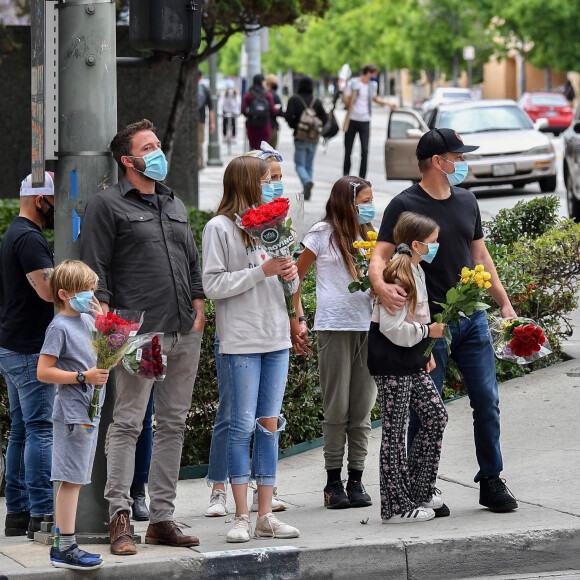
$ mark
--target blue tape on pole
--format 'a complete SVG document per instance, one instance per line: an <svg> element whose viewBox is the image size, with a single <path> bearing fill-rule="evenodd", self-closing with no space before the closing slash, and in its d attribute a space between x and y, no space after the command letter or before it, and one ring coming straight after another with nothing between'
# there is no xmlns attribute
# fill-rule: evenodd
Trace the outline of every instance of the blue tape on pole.
<svg viewBox="0 0 580 580"><path fill-rule="evenodd" d="M80 217L77 213L73 208L72 213L72 232L73 242L76 242L78 238L80 231L81 218Z"/></svg>
<svg viewBox="0 0 580 580"><path fill-rule="evenodd" d="M70 175L71 185L71 199L75 199L77 197L78 193L78 185L77 172L76 170L72 170Z"/></svg>

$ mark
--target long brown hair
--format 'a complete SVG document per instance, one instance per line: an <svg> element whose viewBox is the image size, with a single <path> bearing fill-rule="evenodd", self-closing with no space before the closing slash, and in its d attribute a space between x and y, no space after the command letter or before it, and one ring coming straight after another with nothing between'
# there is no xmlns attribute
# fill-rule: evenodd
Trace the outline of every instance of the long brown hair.
<svg viewBox="0 0 580 580"><path fill-rule="evenodd" d="M343 259L351 276L356 279L358 274L354 259L354 255L359 251L352 246L359 236L366 242L366 235L368 231L375 231L371 223L360 225L358 223L354 201L356 194L365 189L372 187L370 182L357 176L344 176L336 181L332 188L326 207L326 214L322 220L333 226L333 231L330 237L330 243L334 250L339 252Z"/></svg>
<svg viewBox="0 0 580 580"><path fill-rule="evenodd" d="M393 230L393 238L395 245L404 244L411 248L413 241L423 241L439 228L438 224L432 219L426 216L406 211L401 214ZM414 313L417 301L417 292L412 268L411 257L405 253L397 253L385 268L383 274L385 282L393 283L397 280L399 284L407 293L408 309L410 313Z"/></svg>
<svg viewBox="0 0 580 580"><path fill-rule="evenodd" d="M240 156L231 160L225 170L223 180L224 192L219 206L216 211L216 215L225 215L234 222L237 214L241 216L244 211L253 205L260 205L262 201L262 193L261 180L269 170L269 166L264 160L248 156ZM255 245L254 240L243 230L242 237L246 246Z"/></svg>

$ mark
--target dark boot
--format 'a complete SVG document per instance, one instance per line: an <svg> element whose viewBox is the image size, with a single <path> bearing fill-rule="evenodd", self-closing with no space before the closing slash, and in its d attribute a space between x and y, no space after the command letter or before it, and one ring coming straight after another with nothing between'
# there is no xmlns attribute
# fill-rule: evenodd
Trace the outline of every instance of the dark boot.
<svg viewBox="0 0 580 580"><path fill-rule="evenodd" d="M41 526L42 522L54 522L54 518L53 514L46 514L43 516L31 516L29 522L27 531L27 535L28 539L34 540L34 536L35 532L41 531Z"/></svg>
<svg viewBox="0 0 580 580"><path fill-rule="evenodd" d="M150 513L146 503L145 487L145 483L133 483L130 490L130 495L133 500L132 511L132 519L138 521L145 521L149 520Z"/></svg>
<svg viewBox="0 0 580 580"><path fill-rule="evenodd" d="M504 480L496 476L485 477L480 480L480 496L479 503L494 512L505 512L512 511L518 508L518 504L516 499L506 485Z"/></svg>
<svg viewBox="0 0 580 580"><path fill-rule="evenodd" d="M5 524L5 536L23 536L27 535L28 526L30 518L30 511L24 511L6 515Z"/></svg>

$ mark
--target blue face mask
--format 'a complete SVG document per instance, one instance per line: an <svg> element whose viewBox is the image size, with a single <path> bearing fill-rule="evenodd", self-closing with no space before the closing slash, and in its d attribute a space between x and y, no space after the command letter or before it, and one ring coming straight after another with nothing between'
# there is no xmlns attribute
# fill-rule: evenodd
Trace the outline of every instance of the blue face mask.
<svg viewBox="0 0 580 580"><path fill-rule="evenodd" d="M146 176L155 181L161 181L165 179L168 170L166 158L162 150L159 148L139 158L145 160L145 170L143 171L136 170Z"/></svg>
<svg viewBox="0 0 580 580"><path fill-rule="evenodd" d="M357 210L357 220L359 225L370 223L374 219L376 211L374 204L360 204L355 206Z"/></svg>
<svg viewBox="0 0 580 580"><path fill-rule="evenodd" d="M267 203L271 202L274 198L275 190L272 183L263 183L262 186L262 201L263 203Z"/></svg>
<svg viewBox="0 0 580 580"><path fill-rule="evenodd" d="M418 242L428 247L428 254L421 254L417 252L426 263L431 263L435 257L438 251L439 243L432 243Z"/></svg>
<svg viewBox="0 0 580 580"><path fill-rule="evenodd" d="M83 291L75 294L74 297L70 298L69 301L70 306L76 311L82 313L87 313L90 308L90 303L93 298L93 291Z"/></svg>
<svg viewBox="0 0 580 580"><path fill-rule="evenodd" d="M441 158L450 163L454 165L454 173L447 173L443 171L446 175L450 185L457 185L463 182L467 176L468 172L468 166L467 162L463 161L452 162L444 158Z"/></svg>
<svg viewBox="0 0 580 580"><path fill-rule="evenodd" d="M284 192L284 186L282 181L272 182L272 186L274 190L274 198L278 198L282 196Z"/></svg>
<svg viewBox="0 0 580 580"><path fill-rule="evenodd" d="M377 78L376 76L372 76L370 79L371 81L376 82Z"/></svg>

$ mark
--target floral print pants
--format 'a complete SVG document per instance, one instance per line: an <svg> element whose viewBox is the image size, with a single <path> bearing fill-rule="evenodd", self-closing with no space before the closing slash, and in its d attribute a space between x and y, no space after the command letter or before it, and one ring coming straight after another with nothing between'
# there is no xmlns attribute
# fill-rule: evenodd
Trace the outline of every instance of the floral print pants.
<svg viewBox="0 0 580 580"><path fill-rule="evenodd" d="M386 519L413 509L421 503L430 501L434 492L440 456L443 432L447 423L448 415L442 400L429 374L422 370L410 375L398 376L392 375L374 376L378 389L378 394L382 423L382 436L380 457L381 518ZM409 459L406 453L406 440L409 406L417 413L421 426L414 440Z"/></svg>

